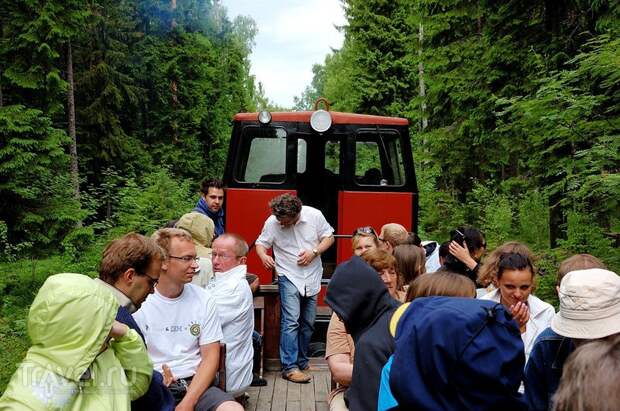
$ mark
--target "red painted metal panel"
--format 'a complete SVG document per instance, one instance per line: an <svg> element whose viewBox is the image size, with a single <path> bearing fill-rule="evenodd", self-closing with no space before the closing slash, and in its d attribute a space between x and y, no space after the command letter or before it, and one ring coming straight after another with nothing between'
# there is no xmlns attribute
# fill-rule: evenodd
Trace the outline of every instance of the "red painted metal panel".
<svg viewBox="0 0 620 411"><path fill-rule="evenodd" d="M409 123L407 119L395 117L384 117L380 116L359 114L336 112L330 112L333 124L360 124L381 125L408 126ZM303 112L271 112L273 122L298 122L309 123L313 111L307 111ZM258 113L239 113L234 116L234 121L258 121Z"/></svg>
<svg viewBox="0 0 620 411"><path fill-rule="evenodd" d="M382 226L387 223L393 222L401 224L411 231L413 224L412 218L413 198L413 193L360 192L339 191L339 203L338 234L350 235L357 227L372 226L378 233ZM344 261L352 255L351 238L338 238L337 263Z"/></svg>
<svg viewBox="0 0 620 411"><path fill-rule="evenodd" d="M226 189L226 231L240 235L246 240L248 244L252 244L259 236L265 221L270 215L268 201L277 196L288 192L296 195L296 190L243 189L233 188ZM272 272L265 269L262 264L254 247L248 255L248 272L258 275L260 279L260 284L272 284Z"/></svg>

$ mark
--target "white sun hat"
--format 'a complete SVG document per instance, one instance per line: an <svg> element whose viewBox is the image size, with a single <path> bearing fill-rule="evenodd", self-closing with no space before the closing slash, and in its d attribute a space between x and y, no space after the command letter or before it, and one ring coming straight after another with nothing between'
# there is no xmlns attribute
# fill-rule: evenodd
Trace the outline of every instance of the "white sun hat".
<svg viewBox="0 0 620 411"><path fill-rule="evenodd" d="M594 339L606 337L620 332L620 277L614 272L602 269L596 268L569 272L562 280L559 292L560 310L554 317L551 324L552 330L558 334L569 338L586 339Z"/></svg>

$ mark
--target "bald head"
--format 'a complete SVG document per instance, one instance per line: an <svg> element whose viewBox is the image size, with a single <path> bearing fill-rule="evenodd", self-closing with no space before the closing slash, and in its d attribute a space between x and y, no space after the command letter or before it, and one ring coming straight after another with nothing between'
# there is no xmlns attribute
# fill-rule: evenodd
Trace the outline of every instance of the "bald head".
<svg viewBox="0 0 620 411"><path fill-rule="evenodd" d="M388 249L391 252L396 245L404 244L407 240L408 236L408 232L406 228L400 224L396 223L389 223L382 226L379 238L382 242L384 244L384 248Z"/></svg>

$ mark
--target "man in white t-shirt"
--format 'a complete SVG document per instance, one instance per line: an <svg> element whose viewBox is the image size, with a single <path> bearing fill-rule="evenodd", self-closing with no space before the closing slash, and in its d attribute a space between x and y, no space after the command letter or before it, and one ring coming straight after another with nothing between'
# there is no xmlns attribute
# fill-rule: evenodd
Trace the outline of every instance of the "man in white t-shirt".
<svg viewBox="0 0 620 411"><path fill-rule="evenodd" d="M319 210L306 206L295 196L287 193L272 199L269 203L272 214L266 221L259 237L256 241L256 251L266 269L275 269L278 275L281 306L280 357L283 378L296 383L305 383L310 381L310 377L301 371L309 368L307 353L314 326L316 312L317 296L320 290L321 280L323 270L320 255L334 243L333 229ZM273 247L275 260L265 252Z"/></svg>
<svg viewBox="0 0 620 411"><path fill-rule="evenodd" d="M223 340L227 346L226 367L226 391L234 396L242 395L252 382L252 365L253 357L252 334L254 327L254 313L252 292L246 278L247 271L246 256L248 249L247 243L237 234L223 233L212 243L212 263L215 275L209 283L207 289L215 299L217 310L223 333Z"/></svg>
<svg viewBox="0 0 620 411"><path fill-rule="evenodd" d="M149 354L157 370L164 373L164 366L169 367L175 382L169 386L178 404L175 410L196 410L239 411L244 410L231 396L213 385L219 362L219 343L223 338L220 324L213 298L203 289L190 283L197 267L196 251L190 234L180 229L167 228L159 230L152 237L164 251L166 256L161 268L161 273L154 294L150 295L135 314L134 318L145 336Z"/></svg>

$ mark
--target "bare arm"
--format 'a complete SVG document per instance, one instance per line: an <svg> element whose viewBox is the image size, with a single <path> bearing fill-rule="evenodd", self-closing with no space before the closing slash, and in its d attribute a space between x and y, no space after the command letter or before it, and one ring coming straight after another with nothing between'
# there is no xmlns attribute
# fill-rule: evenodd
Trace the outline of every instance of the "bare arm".
<svg viewBox="0 0 620 411"><path fill-rule="evenodd" d="M275 263L272 257L267 254L267 250L263 245L257 244L256 243L256 248L257 254L261 260L265 268L270 270L274 268L275 267Z"/></svg>
<svg viewBox="0 0 620 411"><path fill-rule="evenodd" d="M182 410L193 410L199 398L210 385L213 381L219 364L219 342L212 343L200 346L201 361L193 378L188 388L186 395L176 408L177 411Z"/></svg>
<svg viewBox="0 0 620 411"><path fill-rule="evenodd" d="M334 380L338 383L345 386L349 386L351 382L353 369L353 365L351 362L351 358L349 354L333 354L327 358L328 366Z"/></svg>

